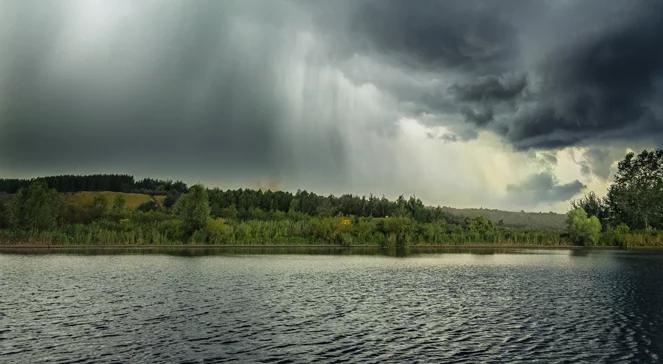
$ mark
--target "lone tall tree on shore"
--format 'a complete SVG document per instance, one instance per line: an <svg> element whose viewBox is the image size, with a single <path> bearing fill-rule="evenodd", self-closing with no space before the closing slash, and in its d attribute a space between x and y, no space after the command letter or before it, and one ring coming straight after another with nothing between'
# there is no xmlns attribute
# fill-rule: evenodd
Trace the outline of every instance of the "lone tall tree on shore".
<svg viewBox="0 0 663 364"><path fill-rule="evenodd" d="M190 188L188 193L183 194L177 201L174 207L176 214L182 219L184 231L187 234L191 234L196 231L205 227L210 214L210 209L207 191L203 185L195 185Z"/></svg>

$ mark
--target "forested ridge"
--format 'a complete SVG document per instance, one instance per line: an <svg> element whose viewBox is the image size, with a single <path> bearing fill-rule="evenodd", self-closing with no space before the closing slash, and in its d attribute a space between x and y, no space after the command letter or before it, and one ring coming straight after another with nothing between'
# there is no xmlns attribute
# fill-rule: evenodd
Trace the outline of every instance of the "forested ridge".
<svg viewBox="0 0 663 364"><path fill-rule="evenodd" d="M153 194L166 194L170 191L186 192L187 188L186 184L180 181L169 181L147 178L136 181L133 176L125 174L95 174L91 175L64 175L40 177L29 179L16 179L0 178L0 192L5 192L10 194L17 193L20 189L28 187L31 184L37 182L44 182L48 187L60 192L99 191L126 192L131 192Z"/></svg>
<svg viewBox="0 0 663 364"><path fill-rule="evenodd" d="M560 229L564 226L559 221L562 215L550 213L513 212L483 209L455 209L447 207L428 207L415 197L406 198L402 196L393 201L383 197L345 194L338 197L331 195L325 196L301 190L296 192L244 189L235 189L223 190L217 188L208 190L210 205L213 216L239 218L244 220L254 218L265 218L268 213L296 211L312 216L330 217L334 216L381 217L407 215L421 222L429 222L442 219L460 224L467 218L485 217L493 223L508 226ZM167 208L173 204L179 195L189 189L184 182L147 178L136 181L133 176L122 174L99 174L97 175L67 175L43 177L31 179L0 179L0 193L13 194L35 182L44 182L48 187L60 192L105 191L159 195L165 195Z"/></svg>

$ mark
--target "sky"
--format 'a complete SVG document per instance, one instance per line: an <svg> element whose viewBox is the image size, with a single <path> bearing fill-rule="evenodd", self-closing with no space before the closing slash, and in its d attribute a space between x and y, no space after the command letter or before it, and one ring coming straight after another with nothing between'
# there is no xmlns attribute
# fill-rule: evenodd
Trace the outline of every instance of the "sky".
<svg viewBox="0 0 663 364"><path fill-rule="evenodd" d="M604 195L618 161L628 152L663 146L663 2L640 0L532 1L278 0L199 1L177 0L0 0L0 177L24 177L59 174L120 173L179 180L223 188L303 189L324 194L414 195L431 205L565 212L570 201L591 190Z"/></svg>

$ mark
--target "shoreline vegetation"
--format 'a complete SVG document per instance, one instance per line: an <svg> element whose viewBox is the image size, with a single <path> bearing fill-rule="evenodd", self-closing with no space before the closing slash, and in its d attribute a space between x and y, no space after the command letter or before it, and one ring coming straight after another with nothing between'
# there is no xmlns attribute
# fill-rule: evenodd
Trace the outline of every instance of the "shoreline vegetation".
<svg viewBox="0 0 663 364"><path fill-rule="evenodd" d="M184 183L151 179L136 180L128 175L52 176L28 180L0 179L0 246L180 246L317 246L401 248L416 247L501 247L534 248L583 246L588 247L663 247L663 150L652 152L644 151L638 155L628 154L621 163L606 197L599 198L591 192L581 199L574 201L568 214L566 228L551 228L549 223L518 225L496 219L497 210L491 210L491 220L484 215L462 216L451 214L447 208L426 206L416 197L399 197L394 200L373 196L323 196L304 191L292 192L244 189L232 190L208 189L201 185L188 186ZM553 214L531 214L540 219L560 216Z"/></svg>

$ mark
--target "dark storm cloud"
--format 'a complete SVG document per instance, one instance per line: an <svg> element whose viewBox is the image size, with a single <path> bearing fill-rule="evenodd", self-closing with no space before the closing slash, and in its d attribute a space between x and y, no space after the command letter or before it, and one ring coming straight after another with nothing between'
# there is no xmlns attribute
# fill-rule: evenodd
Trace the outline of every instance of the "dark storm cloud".
<svg viewBox="0 0 663 364"><path fill-rule="evenodd" d="M566 184L559 184L552 173L544 172L538 174L534 174L519 184L512 184L507 186L507 198L521 203L544 202L556 202L565 201L571 198L587 187L577 180Z"/></svg>
<svg viewBox="0 0 663 364"><path fill-rule="evenodd" d="M506 134L507 139L519 147L526 148L532 147L551 148L577 143L585 139L607 137L641 138L663 133L663 118L655 113L652 104L657 103L656 82L663 77L663 48L659 46L663 40L663 7L658 3L643 3L641 14L626 25L604 31L580 42L554 50L538 70L542 80L534 92L536 100L531 108L524 107L522 112L516 114Z"/></svg>
<svg viewBox="0 0 663 364"><path fill-rule="evenodd" d="M542 61L529 73L539 79L539 83L531 86L527 100L522 98L522 94L514 93L512 97L518 106L514 111L502 113L501 121L492 125L492 129L503 135L518 148L557 148L592 141L599 142L605 139L638 141L644 138L657 138L663 134L663 116L655 112L654 106L659 98L656 84L663 76L663 48L659 47L663 39L663 7L660 3L640 2L640 6L633 17L624 24L603 30L579 41L555 47L542 56Z"/></svg>
<svg viewBox="0 0 663 364"><path fill-rule="evenodd" d="M491 76L483 77L479 77L475 82L461 85L456 84L449 88L450 93L454 96L459 105L462 114L468 122L480 127L485 127L494 121L496 110L500 108L508 107L509 111L513 110L515 106L514 100L523 92L527 84L526 78L522 76L512 76L506 75L501 77Z"/></svg>
<svg viewBox="0 0 663 364"><path fill-rule="evenodd" d="M524 2L508 1L502 2L468 1L446 2L426 0L415 3L395 0L375 1L361 1L352 17L352 30L359 34L358 40L370 49L398 58L407 64L428 69L433 68L457 68L463 70L472 70L479 69L483 72L504 67L517 51L514 28L504 15L517 10Z"/></svg>
<svg viewBox="0 0 663 364"><path fill-rule="evenodd" d="M663 134L663 113L658 101L662 97L663 69L663 3L647 1L624 2L614 1L560 2L486 1L420 1L415 4L404 1L360 1L338 5L349 9L348 27L353 36L342 37L346 54L368 54L378 62L386 62L414 75L419 74L429 78L452 80L450 88L440 83L421 83L418 91L412 91L393 81L386 85L379 76L371 80L406 104L410 112L443 115L460 115L467 124L450 124L461 135L477 135L467 129L485 129L496 133L519 149L551 149L606 140L637 140L648 137L654 140Z"/></svg>
<svg viewBox="0 0 663 364"><path fill-rule="evenodd" d="M475 82L462 85L455 85L450 88L451 93L460 101L473 102L488 102L511 101L524 91L526 84L526 77L504 77L488 76L486 77L478 78Z"/></svg>

